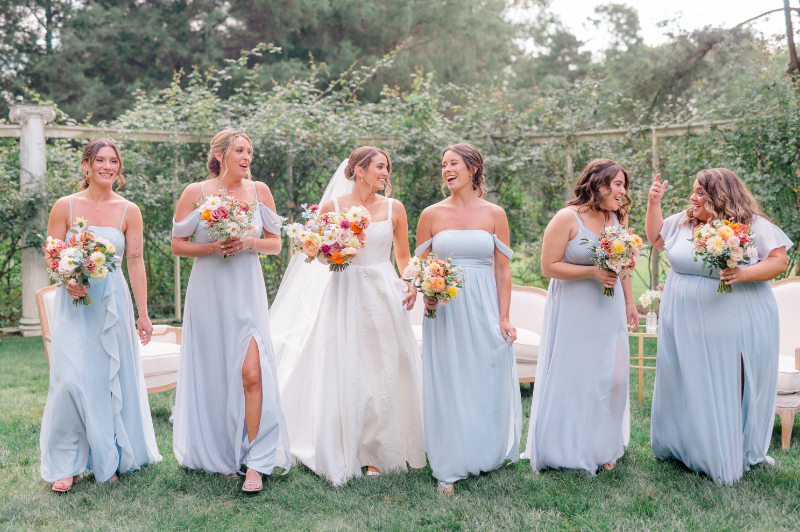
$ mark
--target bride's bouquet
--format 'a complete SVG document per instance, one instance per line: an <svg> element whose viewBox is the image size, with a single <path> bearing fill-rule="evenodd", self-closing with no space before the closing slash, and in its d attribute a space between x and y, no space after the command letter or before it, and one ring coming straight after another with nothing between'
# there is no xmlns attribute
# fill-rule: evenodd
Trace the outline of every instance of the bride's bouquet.
<svg viewBox="0 0 800 532"><path fill-rule="evenodd" d="M78 229L70 228L72 235L67 242L48 236L46 244L43 248L50 263L49 275L51 280L66 283L71 279L75 279L79 285L89 288L89 279L103 280L110 271L114 271L118 265L114 261L116 250L115 246L109 241L100 237L96 237L89 229L84 218L76 218L75 225ZM90 306L92 302L89 296L85 295L72 301L74 306L86 305Z"/></svg>
<svg viewBox="0 0 800 532"><path fill-rule="evenodd" d="M432 253L426 259L416 256L412 257L403 272L403 278L408 281L428 298L436 299L438 304L445 304L456 298L464 282L463 272L462 268L452 265L451 259L442 260ZM425 316L432 319L436 317L436 308L426 309Z"/></svg>
<svg viewBox="0 0 800 532"><path fill-rule="evenodd" d="M592 260L597 267L616 273L624 280L627 276L628 272L632 271L636 264L636 260L644 244L641 237L628 231L623 225L606 226L599 236L599 243L592 246L593 255ZM602 294L609 297L614 297L614 288L604 287ZM592 243L586 238L582 238L581 245Z"/></svg>
<svg viewBox="0 0 800 532"><path fill-rule="evenodd" d="M201 196L198 203L194 204L209 228L208 236L218 241L224 241L234 237L243 238L256 232L256 228L253 222L257 209L257 201L244 201L228 197L221 190L218 194L208 197ZM224 255L225 259L231 255Z"/></svg>
<svg viewBox="0 0 800 532"><path fill-rule="evenodd" d="M757 257L758 253L757 248L753 244L753 234L749 225L732 223L727 220L715 220L697 229L690 240L694 248L694 261L702 260L703 264L701 272L708 266L710 276L715 268L722 270L748 264L751 259ZM720 279L717 291L721 293L732 293L732 287Z"/></svg>
<svg viewBox="0 0 800 532"><path fill-rule="evenodd" d="M284 231L292 238L292 253L305 253L307 263L316 259L329 266L329 271L342 272L360 252L366 244L366 230L372 219L367 209L362 206L341 209L341 212L332 212L320 214L318 204L307 207L303 204L304 211L302 215L306 222L289 224L284 227Z"/></svg>

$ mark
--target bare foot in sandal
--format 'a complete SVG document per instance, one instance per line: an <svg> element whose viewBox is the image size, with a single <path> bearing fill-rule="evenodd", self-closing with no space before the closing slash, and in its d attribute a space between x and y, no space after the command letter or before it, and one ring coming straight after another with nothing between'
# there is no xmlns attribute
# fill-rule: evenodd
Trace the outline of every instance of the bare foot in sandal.
<svg viewBox="0 0 800 532"><path fill-rule="evenodd" d="M262 477L260 473L252 469L248 468L247 471L244 484L243 483L242 491L250 493L253 493L261 491L263 486Z"/></svg>
<svg viewBox="0 0 800 532"><path fill-rule="evenodd" d="M368 466L367 469L367 476L370 477L377 477L380 475L379 471L376 467L372 466Z"/></svg>
<svg viewBox="0 0 800 532"><path fill-rule="evenodd" d="M611 463L607 463L603 465L603 468L607 471L611 471L615 468L615 464Z"/></svg>
<svg viewBox="0 0 800 532"><path fill-rule="evenodd" d="M57 492L65 492L69 491L72 487L74 483L78 481L78 476L72 477L67 477L54 482L51 489Z"/></svg>

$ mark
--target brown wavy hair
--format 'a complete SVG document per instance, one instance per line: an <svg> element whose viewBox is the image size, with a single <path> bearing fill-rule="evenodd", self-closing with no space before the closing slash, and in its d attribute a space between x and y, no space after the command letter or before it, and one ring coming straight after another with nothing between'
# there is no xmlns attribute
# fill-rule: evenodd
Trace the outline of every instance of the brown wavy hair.
<svg viewBox="0 0 800 532"><path fill-rule="evenodd" d="M112 140L107 138L98 138L89 142L84 149L81 162L85 162L91 167L97 156L101 148L105 147L109 147L113 148L120 163L118 175L119 183L117 190L123 187L126 181L122 171L123 169L123 161L118 148ZM82 180L79 186L80 190L85 190L89 185L89 172L82 169Z"/></svg>
<svg viewBox="0 0 800 532"><path fill-rule="evenodd" d="M628 172L619 164L609 159L594 159L587 164L577 182L574 189L575 198L566 202L566 205L579 207L588 206L590 210L601 212L610 217L610 213L600 207L602 200L604 188L610 189L610 183L619 172L623 172L625 183L625 194L618 211L619 215L619 221L622 222L627 219L627 208L631 205L632 201L628 193L631 181Z"/></svg>
<svg viewBox="0 0 800 532"><path fill-rule="evenodd" d="M468 169L472 172L472 188L478 198L482 198L488 191L485 181L483 157L479 151L474 145L467 143L458 143L449 146L442 151L442 159L448 150L460 155ZM446 196L447 185L446 180L442 185L441 189L442 193Z"/></svg>
<svg viewBox="0 0 800 532"><path fill-rule="evenodd" d="M244 138L249 143L252 149L252 143L247 134L242 131L236 131L229 129L225 129L216 134L212 139L210 143L210 149L207 164L207 168L213 177L219 177L224 168L223 177L227 171L226 159L235 144L235 139L238 137ZM215 156L215 152L220 152L222 155L222 162L218 161ZM246 177L252 179L249 164Z"/></svg>
<svg viewBox="0 0 800 532"><path fill-rule="evenodd" d="M705 196L704 210L711 216L711 220L724 219L743 224L751 224L757 215L770 220L763 211L747 185L731 170L724 168L713 168L699 171L696 175L696 179ZM686 216L682 221L681 226L690 222L693 226L696 220L691 202L686 211Z"/></svg>
<svg viewBox="0 0 800 532"><path fill-rule="evenodd" d="M387 161L387 168L390 175L392 168L391 160L388 154L383 150L379 148L368 146L363 146L354 150L348 158L348 163L344 171L345 176L348 180L355 181L355 167L361 167L365 172L376 155L381 154L385 156ZM388 177L385 184L384 194L388 197L391 193L392 187Z"/></svg>

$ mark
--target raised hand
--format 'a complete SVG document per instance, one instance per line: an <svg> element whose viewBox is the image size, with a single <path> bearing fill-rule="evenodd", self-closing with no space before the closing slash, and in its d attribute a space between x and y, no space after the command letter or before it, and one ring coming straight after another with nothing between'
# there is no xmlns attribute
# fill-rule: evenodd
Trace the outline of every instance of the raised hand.
<svg viewBox="0 0 800 532"><path fill-rule="evenodd" d="M649 203L654 204L659 204L666 190L668 184L668 180L666 180L662 183L659 182L661 174L660 173L655 176L652 186L649 191L648 197Z"/></svg>

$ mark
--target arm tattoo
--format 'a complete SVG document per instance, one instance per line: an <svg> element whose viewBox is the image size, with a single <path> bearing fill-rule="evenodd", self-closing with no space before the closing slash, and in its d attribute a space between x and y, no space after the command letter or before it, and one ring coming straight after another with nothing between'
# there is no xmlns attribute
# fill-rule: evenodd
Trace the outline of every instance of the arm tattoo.
<svg viewBox="0 0 800 532"><path fill-rule="evenodd" d="M136 237L131 238L135 244L130 247L127 257L129 259L135 259L142 258L142 240Z"/></svg>

